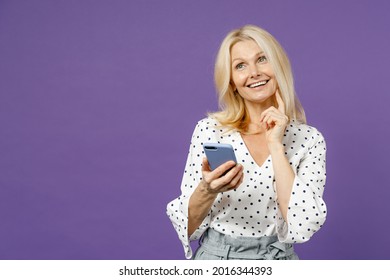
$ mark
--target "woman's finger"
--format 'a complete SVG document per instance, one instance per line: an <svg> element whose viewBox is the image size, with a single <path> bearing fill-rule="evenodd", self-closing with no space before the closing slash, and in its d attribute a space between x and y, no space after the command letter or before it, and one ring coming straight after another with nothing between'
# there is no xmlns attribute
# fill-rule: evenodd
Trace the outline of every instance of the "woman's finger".
<svg viewBox="0 0 390 280"><path fill-rule="evenodd" d="M243 176L244 176L242 171L238 173L237 173L235 177L231 180L231 182L226 185L220 187L219 192L224 192L229 191L235 189L236 189L240 186L243 181Z"/></svg>
<svg viewBox="0 0 390 280"><path fill-rule="evenodd" d="M270 113L268 112L276 111L278 110L274 107L272 106L266 109L266 110L261 113L260 117L260 121L261 121Z"/></svg>
<svg viewBox="0 0 390 280"><path fill-rule="evenodd" d="M230 184L233 179L237 174L243 170L243 169L242 165L238 165L233 168L225 175L216 179L211 182L211 187L214 189L220 189Z"/></svg>
<svg viewBox="0 0 390 280"><path fill-rule="evenodd" d="M237 164L233 161L229 161L219 166L214 170L211 173L214 179L220 178L224 173L235 166Z"/></svg>
<svg viewBox="0 0 390 280"><path fill-rule="evenodd" d="M232 188L235 188L241 180L243 176L243 172L242 171L238 173L237 174L232 180L230 184Z"/></svg>
<svg viewBox="0 0 390 280"><path fill-rule="evenodd" d="M277 107L280 112L284 114L285 114L285 104L280 94L279 89L277 89L275 94L277 103L278 104Z"/></svg>
<svg viewBox="0 0 390 280"><path fill-rule="evenodd" d="M280 116L277 116L279 115L272 112L269 112L265 118L264 118L263 122L269 124L274 123L272 122L277 122L281 120Z"/></svg>
<svg viewBox="0 0 390 280"><path fill-rule="evenodd" d="M202 162L202 171L211 171L208 161L206 157L203 157Z"/></svg>
<svg viewBox="0 0 390 280"><path fill-rule="evenodd" d="M284 115L278 112L270 111L272 112L268 112L268 113L264 118L262 122L265 123L270 124L274 122L279 125L283 125L288 122L288 118Z"/></svg>

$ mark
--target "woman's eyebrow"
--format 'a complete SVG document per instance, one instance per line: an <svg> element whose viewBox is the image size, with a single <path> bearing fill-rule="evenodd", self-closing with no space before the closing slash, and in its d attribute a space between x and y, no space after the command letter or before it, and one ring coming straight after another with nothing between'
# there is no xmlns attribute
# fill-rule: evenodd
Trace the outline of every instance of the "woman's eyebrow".
<svg viewBox="0 0 390 280"><path fill-rule="evenodd" d="M257 57L264 54L264 51L262 51L260 52L255 54L254 57ZM231 61L233 62L237 60L241 60L245 61L245 59L238 57L239 58L235 58Z"/></svg>

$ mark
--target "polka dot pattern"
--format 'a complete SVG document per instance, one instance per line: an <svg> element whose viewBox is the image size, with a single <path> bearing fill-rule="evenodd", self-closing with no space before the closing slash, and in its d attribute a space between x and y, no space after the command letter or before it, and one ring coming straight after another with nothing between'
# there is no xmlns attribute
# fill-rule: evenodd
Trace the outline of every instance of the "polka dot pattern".
<svg viewBox="0 0 390 280"><path fill-rule="evenodd" d="M199 239L206 229L210 227L222 233L237 237L241 236L254 237L277 235L281 242L292 243L300 243L309 240L312 235L322 227L326 216L326 205L322 198L326 179L325 162L326 146L322 134L312 127L292 121L286 129L283 141L286 156L296 175L294 181L287 215L288 224L283 219L276 199L275 182L271 156L270 155L260 167L252 158L240 134L236 131L229 131L225 128L221 127L215 119L209 117L198 122L193 133L190 147L181 186L181 195L167 205L167 213L182 243L187 258L191 258L192 253L189 241ZM208 214L202 223L189 239L187 235L188 211L188 202L192 193L202 179L201 167L204 154L202 146L204 142L211 142L231 144L234 148L237 160L244 168L244 181L236 190L220 193L217 197Z"/></svg>

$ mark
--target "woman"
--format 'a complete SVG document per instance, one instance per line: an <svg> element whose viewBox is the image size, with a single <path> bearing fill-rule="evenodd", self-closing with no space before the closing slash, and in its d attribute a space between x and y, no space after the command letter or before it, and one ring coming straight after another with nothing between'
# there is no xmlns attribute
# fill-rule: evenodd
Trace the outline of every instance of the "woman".
<svg viewBox="0 0 390 280"><path fill-rule="evenodd" d="M326 207L322 198L325 182L325 158L326 148L323 136L313 127L306 125L305 113L295 94L292 73L289 61L283 49L273 36L259 27L247 25L228 34L222 43L217 56L215 67L215 79L221 110L198 122L193 135L181 187L182 194L167 205L167 213L175 228L184 247L186 258L203 259L298 259L291 244L305 242L322 227L326 217ZM210 169L201 146L206 142L225 143L233 145L237 160L237 164L231 161L223 164L214 170ZM201 245L193 257L189 241L201 238Z"/></svg>

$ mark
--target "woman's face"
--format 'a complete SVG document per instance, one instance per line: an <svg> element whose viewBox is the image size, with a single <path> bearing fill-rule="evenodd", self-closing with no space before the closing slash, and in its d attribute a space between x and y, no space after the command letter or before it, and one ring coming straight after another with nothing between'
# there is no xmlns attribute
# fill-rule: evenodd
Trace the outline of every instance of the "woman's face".
<svg viewBox="0 0 390 280"><path fill-rule="evenodd" d="M277 84L273 70L264 53L257 43L251 40L238 41L231 49L232 85L234 90L237 90L239 94L245 101L245 102L258 103L270 102L277 88Z"/></svg>

